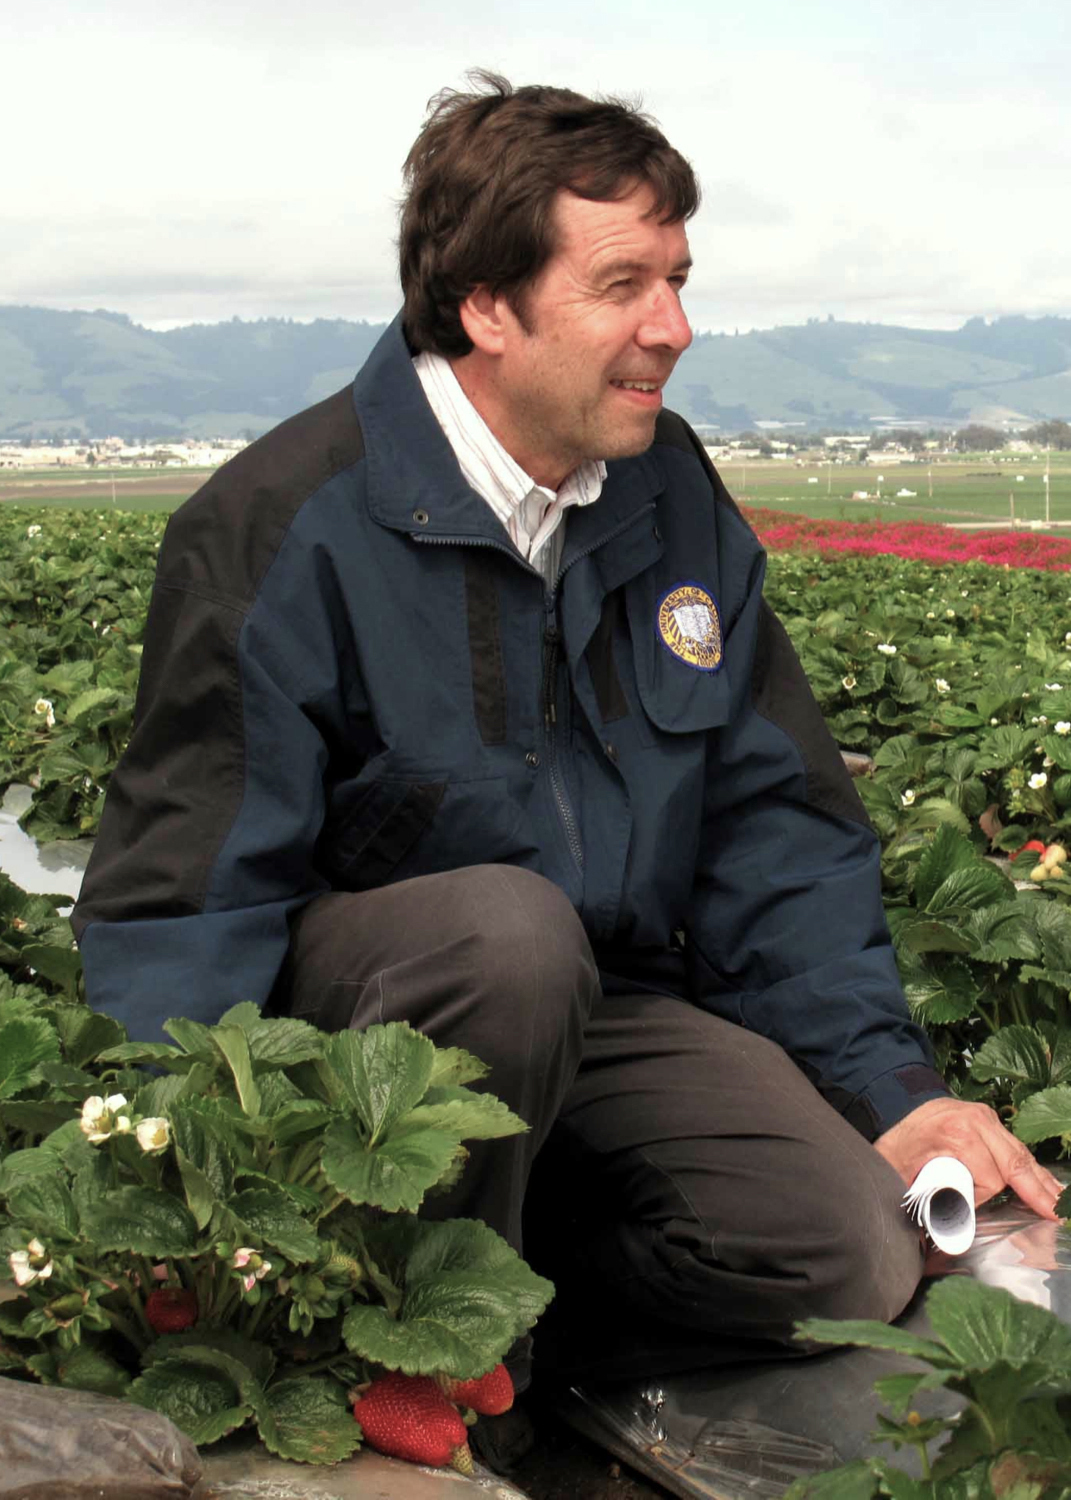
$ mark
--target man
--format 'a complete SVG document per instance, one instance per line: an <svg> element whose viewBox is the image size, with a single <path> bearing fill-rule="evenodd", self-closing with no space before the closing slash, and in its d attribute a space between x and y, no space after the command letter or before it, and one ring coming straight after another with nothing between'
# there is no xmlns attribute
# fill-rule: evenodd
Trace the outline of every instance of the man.
<svg viewBox="0 0 1071 1500"><path fill-rule="evenodd" d="M961 1155L985 1199L1007 1184L1049 1218L1059 1186L983 1107L949 1098L903 999L879 899L878 846L781 627L760 600L764 556L686 425L662 408L662 388L691 337L680 299L691 266L685 227L699 200L691 168L646 118L623 105L482 76L478 93L443 95L410 153L400 246L404 309L349 389L288 421L227 465L172 519L159 561L133 738L116 774L76 917L91 1001L145 1036L176 1012L208 1021L249 997L334 1029L400 1018L489 1062L491 1087L532 1125L528 1136L480 1147L443 1211L482 1216L520 1247L526 1186L544 1144L528 1205L529 1240L581 1321L554 1342L560 1367L620 1374L694 1365L782 1346L803 1315L896 1317L915 1290L921 1267L918 1238L898 1206L904 1185L933 1154Z"/></svg>

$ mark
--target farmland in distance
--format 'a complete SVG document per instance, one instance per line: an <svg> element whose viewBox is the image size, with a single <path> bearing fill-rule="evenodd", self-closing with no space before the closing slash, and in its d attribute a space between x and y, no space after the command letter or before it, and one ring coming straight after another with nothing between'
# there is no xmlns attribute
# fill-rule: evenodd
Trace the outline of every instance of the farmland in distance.
<svg viewBox="0 0 1071 1500"><path fill-rule="evenodd" d="M1018 525L1046 522L1046 487L1049 495L1048 516L1053 524L1071 525L1071 453L1052 454L1048 486L1045 482L1045 455L976 455L886 466L837 464L818 459L797 466L795 460L722 459L715 464L734 499L751 506L802 513L817 519L895 521L990 525L1007 524L1013 514ZM869 499L852 499L853 494L866 491Z"/></svg>
<svg viewBox="0 0 1071 1500"><path fill-rule="evenodd" d="M818 519L1006 524L1013 513L1017 524L1044 524L1046 515L1045 455L977 455L889 465L828 463L820 454L797 465L796 460L720 459L715 464L734 499L751 506L802 513ZM171 511L208 479L213 470L169 467L152 470L27 470L0 474L0 505L43 506L79 509ZM1071 453L1056 453L1050 459L1048 517L1054 525L1071 525ZM865 491L868 499L852 499L854 494Z"/></svg>

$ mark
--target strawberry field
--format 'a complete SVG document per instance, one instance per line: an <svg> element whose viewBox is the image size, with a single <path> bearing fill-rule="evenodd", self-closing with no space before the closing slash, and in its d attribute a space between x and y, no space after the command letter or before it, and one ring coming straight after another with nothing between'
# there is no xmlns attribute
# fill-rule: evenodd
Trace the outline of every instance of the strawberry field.
<svg viewBox="0 0 1071 1500"><path fill-rule="evenodd" d="M0 1367L45 1381L120 1393L166 1412L203 1444L249 1422L277 1452L317 1462L339 1457L356 1443L344 1395L378 1369L468 1379L489 1367L538 1313L550 1290L481 1226L448 1229L413 1218L425 1194L461 1170L464 1137L509 1133L517 1123L491 1099L466 1089L480 1065L460 1053L441 1054L406 1028L329 1040L296 1021L267 1022L240 1005L212 1029L176 1020L168 1047L134 1047L115 1023L85 1011L69 927L48 898L28 897L0 875L0 1248L23 1292L0 1310ZM958 1093L994 1104L1020 1138L1050 1161L1071 1146L1071 872L1071 544L1036 535L963 533L910 525L846 527L759 512L752 518L771 551L767 595L787 626L837 743L873 757L874 771L856 783L882 841L886 906L910 1005L931 1034L940 1065ZM6 507L0 514L0 787L22 782L34 790L23 824L40 842L94 834L110 772L129 732L155 557L165 515ZM493 1308L476 1306L490 1281L502 1289Z"/></svg>

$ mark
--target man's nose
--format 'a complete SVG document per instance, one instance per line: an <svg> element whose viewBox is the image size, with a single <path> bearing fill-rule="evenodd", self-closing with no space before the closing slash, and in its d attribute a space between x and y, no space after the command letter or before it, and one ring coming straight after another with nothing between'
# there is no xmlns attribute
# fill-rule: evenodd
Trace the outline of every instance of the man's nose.
<svg viewBox="0 0 1071 1500"><path fill-rule="evenodd" d="M668 347L680 355L692 342L692 331L677 292L669 286L661 286L654 294L641 327L637 334L637 341L644 347Z"/></svg>

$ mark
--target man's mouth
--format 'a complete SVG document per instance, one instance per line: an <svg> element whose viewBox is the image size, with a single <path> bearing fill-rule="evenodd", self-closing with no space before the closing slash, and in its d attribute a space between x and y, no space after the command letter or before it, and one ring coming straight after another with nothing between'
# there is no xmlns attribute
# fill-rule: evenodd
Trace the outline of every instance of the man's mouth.
<svg viewBox="0 0 1071 1500"><path fill-rule="evenodd" d="M614 386L621 389L638 391L650 393L656 392L661 388L662 382L655 380L636 380L616 379L609 382Z"/></svg>

